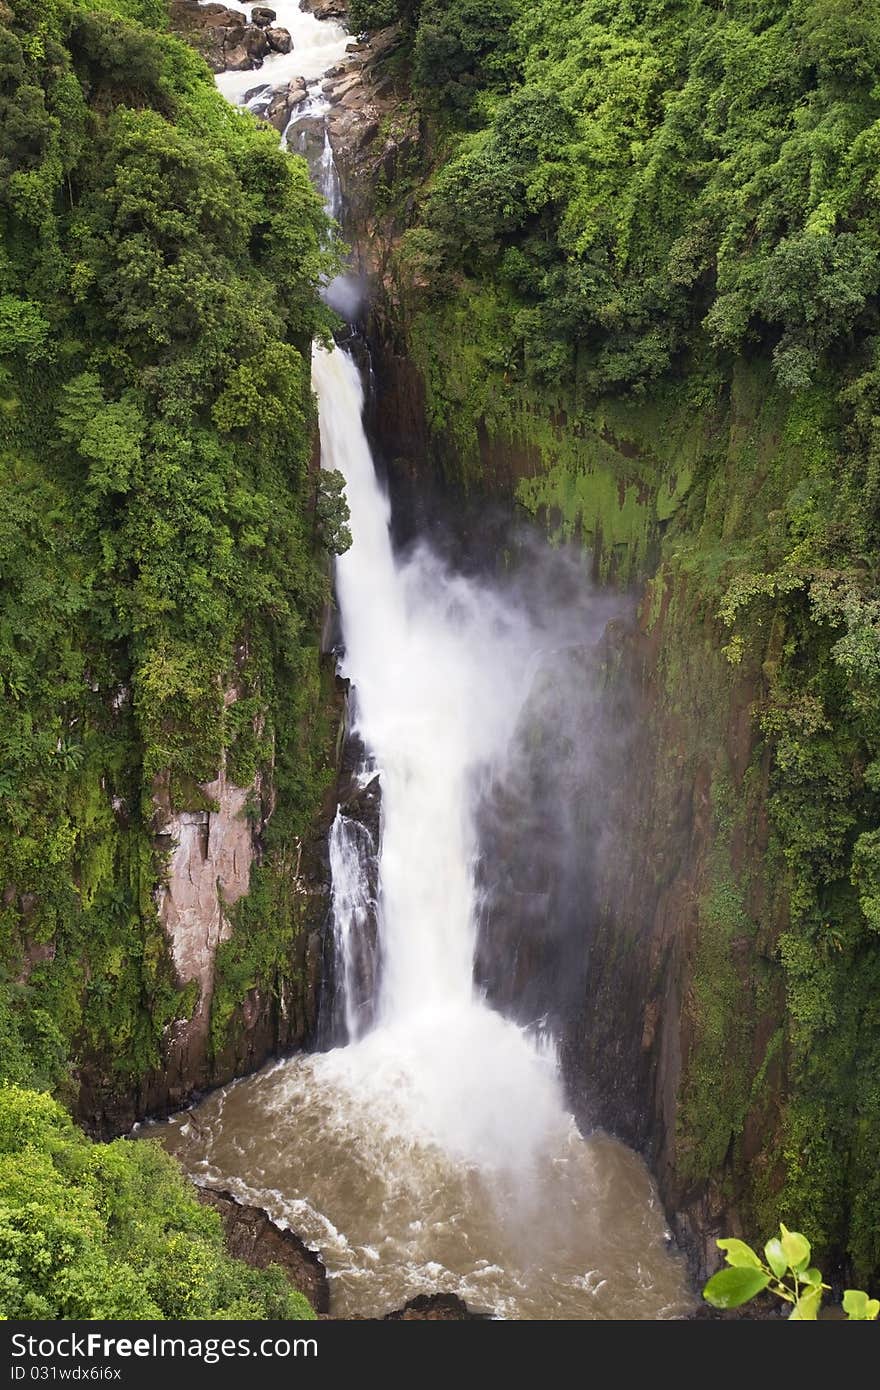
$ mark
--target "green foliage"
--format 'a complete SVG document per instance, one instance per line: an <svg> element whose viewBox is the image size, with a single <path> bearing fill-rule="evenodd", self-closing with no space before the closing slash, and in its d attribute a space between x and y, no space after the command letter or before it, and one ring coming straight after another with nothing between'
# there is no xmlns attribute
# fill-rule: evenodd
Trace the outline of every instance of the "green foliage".
<svg viewBox="0 0 880 1390"><path fill-rule="evenodd" d="M422 0L349 0L348 9L348 25L353 33L376 30L395 23L401 23L406 30L413 30L418 23Z"/></svg>
<svg viewBox="0 0 880 1390"><path fill-rule="evenodd" d="M766 1289L791 1307L789 1320L817 1320L823 1295L828 1290L818 1269L810 1266L811 1246L804 1236L780 1224L780 1236L769 1239L764 1248L766 1263L744 1242L736 1238L720 1239L715 1243L724 1253L727 1266L711 1277L704 1287L703 1297L716 1308L729 1309L741 1306ZM862 1291L846 1290L843 1299L843 1309L848 1320L875 1320L880 1312L880 1300L870 1298Z"/></svg>
<svg viewBox="0 0 880 1390"><path fill-rule="evenodd" d="M0 979L25 982L0 986L0 1030L16 1040L2 1061L8 1077L65 1085L67 1056L91 1060L120 1085L160 1064L164 1031L194 1005L174 978L154 904L162 869L152 836L156 792L168 787L176 810L201 802L200 783L215 778L223 756L245 785L261 770L271 777L273 748L301 748L298 673L310 667L312 638L327 594L325 535L316 519L309 465L313 411L309 379L309 343L327 330L318 287L333 269L324 214L303 162L282 153L273 134L224 103L202 61L169 34L163 0L12 0L0 8L0 568L0 850L4 859ZM302 815L313 783L288 778L277 802ZM59 1036L39 1039L28 1021L49 1016Z"/></svg>
<svg viewBox="0 0 880 1390"><path fill-rule="evenodd" d="M333 554L342 554L352 545L352 537L349 525L350 511L345 495L345 478L338 470L322 470L319 476L316 506L316 516L319 534L326 549Z"/></svg>
<svg viewBox="0 0 880 1390"><path fill-rule="evenodd" d="M264 998L290 994L290 986L299 1000L309 931L322 925L320 920L309 920L309 907L322 917L323 903L298 891L303 839L308 835L310 818L327 793L336 772L332 751L338 716L335 700L335 677L329 663L321 663L317 649L303 650L298 666L290 671L287 688L294 692L290 718L276 749L275 776L279 803L265 830L265 860L252 870L250 892L232 908L233 934L218 949L215 967L215 986L211 1008L210 1043L216 1058L234 1038L235 1023L250 991L259 990Z"/></svg>
<svg viewBox="0 0 880 1390"><path fill-rule="evenodd" d="M219 1215L200 1205L177 1164L154 1143L119 1140L105 1146L93 1144L75 1128L59 1104L46 1095L17 1087L1 1087L0 1092L0 1317L26 1319L84 1319L314 1318L313 1310L277 1268L253 1270L225 1254Z"/></svg>
<svg viewBox="0 0 880 1390"><path fill-rule="evenodd" d="M423 0L413 48L413 78L428 103L446 111L468 112L477 93L495 79L500 80L508 73L512 48L511 27L516 11L514 0Z"/></svg>
<svg viewBox="0 0 880 1390"><path fill-rule="evenodd" d="M723 356L764 345L784 388L797 393L813 382L833 348L876 333L880 259L880 214L875 177L880 113L880 18L868 0L799 0L791 5L738 0L719 8L698 0L640 5L516 0L513 24L504 5L481 6L475 23L468 1L423 3L413 45L413 73L425 106L470 112L479 133L455 138L424 204L422 220L444 269L435 286L457 275L465 297L472 279L493 283L512 300L507 330L512 368L527 379L564 382L589 391L642 388L679 366L687 354L718 350Z"/></svg>
<svg viewBox="0 0 880 1390"><path fill-rule="evenodd" d="M737 1267L723 1270L716 1274L706 1287L704 1295L715 1307L726 1309L738 1307L762 1291L770 1283L769 1276L760 1269Z"/></svg>

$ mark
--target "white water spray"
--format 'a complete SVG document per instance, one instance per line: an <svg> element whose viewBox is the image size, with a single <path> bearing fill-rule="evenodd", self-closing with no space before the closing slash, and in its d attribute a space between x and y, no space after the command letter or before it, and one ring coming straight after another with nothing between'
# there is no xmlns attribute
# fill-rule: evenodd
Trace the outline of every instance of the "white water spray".
<svg viewBox="0 0 880 1390"><path fill-rule="evenodd" d="M555 1056L486 1005L472 984L477 904L475 804L484 770L503 760L529 692L541 694L542 632L525 614L492 591L448 571L425 546L402 562L394 557L389 530L389 503L377 480L361 421L362 387L352 359L338 349L315 351L312 374L319 401L323 464L345 474L354 542L336 566L345 649L342 669L354 685L354 727L382 781L382 827L379 872L380 986L373 1008L363 1009L365 928L372 888L364 825L338 814L330 841L338 976L345 985L349 1045L285 1060L210 1096L195 1112L169 1122L165 1141L198 1178L258 1204L320 1247L333 1281L334 1313L375 1316L428 1289L455 1291L472 1305L505 1317L659 1317L679 1315L688 1305L680 1268L666 1253L662 1215L641 1161L611 1140L582 1138L564 1106Z"/></svg>
<svg viewBox="0 0 880 1390"><path fill-rule="evenodd" d="M371 994L376 976L376 946L373 935L377 906L372 893L371 870L379 849L366 827L344 815L339 809L329 835L329 862L332 889L331 905L336 973L340 976L336 992L348 1041L355 1041L363 1035L373 1015Z"/></svg>
<svg viewBox="0 0 880 1390"><path fill-rule="evenodd" d="M476 924L474 795L476 774L504 753L527 695L535 656L535 634L490 591L447 571L424 545L402 564L394 559L389 528L389 504L379 485L361 420L362 392L357 368L344 352L315 349L312 378L318 396L323 465L344 473L354 545L337 561L336 580L345 647L341 670L356 690L356 729L381 771L380 925L383 957L376 1029L355 1045L328 1057L326 1065L362 1092L366 1085L378 1106L390 1093L399 1122L463 1159L505 1168L526 1167L540 1148L569 1127L552 1055L486 1006L472 985Z"/></svg>

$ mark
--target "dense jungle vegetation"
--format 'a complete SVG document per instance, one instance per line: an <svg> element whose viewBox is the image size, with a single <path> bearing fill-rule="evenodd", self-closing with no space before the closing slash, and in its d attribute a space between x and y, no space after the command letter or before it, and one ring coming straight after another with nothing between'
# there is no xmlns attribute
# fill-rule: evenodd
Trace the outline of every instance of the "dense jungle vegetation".
<svg viewBox="0 0 880 1390"><path fill-rule="evenodd" d="M707 659L693 708L721 748L735 680L752 681L757 741L749 774L736 787L720 763L712 774L716 841L688 1010L694 1045L680 1110L679 1149L689 1182L721 1175L758 1231L783 1214L866 1277L880 1271L880 281L880 9L869 0L351 0L352 27L401 22L405 70L429 137L386 196L401 233L396 269L408 348L424 371L430 419L478 483L481 437L509 439L537 450L547 473L519 483L520 500L548 514L561 532L604 547L631 578L650 577L644 621L661 625L665 708L682 712L686 650L706 641ZM749 1113L764 1133L761 1150L744 1158L743 1131ZM605 472L611 471L599 520L589 514ZM784 984L785 1018L770 1001L778 971ZM748 941L750 975L734 953Z"/></svg>
<svg viewBox="0 0 880 1390"><path fill-rule="evenodd" d="M719 747L734 679L752 682L757 743L743 779L712 769L716 841L689 1001L692 1052L680 1109L682 1170L695 1190L721 1173L756 1232L784 1218L868 1281L880 1271L880 32L875 0L350 0L352 30L401 22L406 42L396 55L430 138L377 194L399 218L398 282L407 346L424 372L431 425L452 438L472 478L483 433L535 444L565 499L599 445L618 444L654 500L651 537L627 575L649 581L644 623L662 626L663 699L683 703L682 653L703 641L705 725ZM283 1317L282 1292L224 1264L215 1218L187 1199L171 1167L147 1146L91 1147L41 1091L75 1102L78 1060L99 1057L122 1089L160 1062L163 1034L197 1002L174 978L153 897L162 872L152 833L157 787L179 808L200 809L221 763L241 786L271 767L277 802L248 913L251 928L221 950L216 1035L250 984L274 968L284 908L272 856L305 821L322 787L316 634L340 512L309 475L308 341L327 327L315 289L328 267L323 212L300 161L281 155L276 136L222 101L203 62L168 33L164 0L0 0L0 854L0 1161L12 1203L0 1216L0 1304L30 1314L201 1315L244 1308ZM26 1265L60 1243L73 1254L63 1294ZM213 1291L182 1313L184 1247ZM519 490L533 510L556 500L538 478ZM763 1146L744 1155L747 1116L759 1115ZM156 1276L135 1289L129 1270L148 1266ZM562 508L568 535L587 520Z"/></svg>
<svg viewBox="0 0 880 1390"><path fill-rule="evenodd" d="M554 387L570 383L583 392L641 389L713 348L718 360L705 365L707 390L719 382L734 356L762 345L782 386L796 393L816 381L833 351L858 350L863 371L872 365L880 265L876 218L880 49L880 20L871 0L734 0L720 7L700 0L544 0L532 6L512 0L427 0L421 5L354 0L352 22L368 24L398 11L413 26L412 69L416 93L449 134L418 232L410 234L409 250L430 268L433 293L445 292L459 275L492 287L504 305L510 330L502 364L505 370Z"/></svg>
<svg viewBox="0 0 880 1390"><path fill-rule="evenodd" d="M277 1267L256 1271L225 1254L219 1215L200 1204L177 1165L154 1143L120 1140L104 1145L92 1143L76 1128L61 1106L46 1094L10 1086L0 1089L0 1307L4 1317L24 1319L91 1319L314 1318L313 1310Z"/></svg>
<svg viewBox="0 0 880 1390"><path fill-rule="evenodd" d="M273 851L310 812L324 773L312 736L318 679L317 636L339 499L319 497L309 466L312 430L308 344L327 327L316 287L329 266L325 217L303 161L282 154L274 134L226 105L203 61L169 33L162 0L2 0L0 7L0 558L0 857L0 1080L54 1089L73 1102L80 1059L94 1057L122 1089L160 1062L163 1032L195 1007L194 985L181 991L171 966L153 895L163 869L151 835L157 786L174 808L210 809L199 786L225 772L243 787L268 768L276 808L258 881L263 923L273 920ZM225 956L241 998L273 950L256 932ZM78 1181L92 1160L70 1150L57 1181Z"/></svg>

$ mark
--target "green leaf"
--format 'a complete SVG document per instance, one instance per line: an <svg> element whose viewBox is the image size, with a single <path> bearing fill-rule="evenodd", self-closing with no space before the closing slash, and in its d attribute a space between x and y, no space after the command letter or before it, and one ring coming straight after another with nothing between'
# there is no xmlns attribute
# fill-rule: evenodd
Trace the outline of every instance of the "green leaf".
<svg viewBox="0 0 880 1390"><path fill-rule="evenodd" d="M747 1302L766 1287L770 1281L770 1276L760 1269L741 1267L727 1267L715 1274L704 1287L703 1296L710 1304L720 1309L735 1308Z"/></svg>
<svg viewBox="0 0 880 1390"><path fill-rule="evenodd" d="M870 1299L866 1293L860 1290L845 1290L843 1298L843 1308L850 1320L875 1320L880 1312L880 1299Z"/></svg>
<svg viewBox="0 0 880 1390"><path fill-rule="evenodd" d="M868 1302L868 1296L863 1290L845 1290L843 1297L843 1309L850 1319L863 1319Z"/></svg>
<svg viewBox="0 0 880 1390"><path fill-rule="evenodd" d="M757 1254L744 1242L735 1238L716 1240L717 1247L724 1251L727 1264L733 1267L762 1269L763 1267Z"/></svg>
<svg viewBox="0 0 880 1390"><path fill-rule="evenodd" d="M792 1269L799 1272L809 1265L811 1250L810 1244L802 1234L788 1231L784 1225L780 1224L781 1237L780 1245L788 1266Z"/></svg>
<svg viewBox="0 0 880 1390"><path fill-rule="evenodd" d="M822 1294L821 1287L810 1286L801 1296L789 1316L789 1320L816 1320L821 1302Z"/></svg>
<svg viewBox="0 0 880 1390"><path fill-rule="evenodd" d="M820 1271L813 1266L799 1273L799 1279L804 1283L814 1286L822 1287L822 1276Z"/></svg>
<svg viewBox="0 0 880 1390"><path fill-rule="evenodd" d="M788 1266L779 1238L774 1237L767 1242L764 1249L768 1264L777 1278L782 1278L786 1273Z"/></svg>

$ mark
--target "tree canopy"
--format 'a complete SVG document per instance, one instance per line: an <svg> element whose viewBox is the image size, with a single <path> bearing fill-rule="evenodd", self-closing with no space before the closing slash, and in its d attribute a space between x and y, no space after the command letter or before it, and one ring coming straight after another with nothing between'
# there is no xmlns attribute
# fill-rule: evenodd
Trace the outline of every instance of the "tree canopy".
<svg viewBox="0 0 880 1390"><path fill-rule="evenodd" d="M199 784L216 778L222 762L230 779L247 787L259 768L299 766L276 795L281 818L305 812L311 767L309 739L320 612L328 593L327 545L338 536L318 512L318 482L309 468L313 417L309 375L310 340L328 330L318 285L332 268L325 215L303 160L280 150L276 133L223 101L203 60L169 33L163 0L4 0L0 5L0 572L0 851L4 860L0 987L9 1021L47 1009L60 1038L77 1051L96 1051L129 1077L156 1063L163 1029L195 1000L176 986L152 898L163 867L151 836L158 778L175 808L203 807Z"/></svg>
<svg viewBox="0 0 880 1390"><path fill-rule="evenodd" d="M61 1106L48 1095L15 1087L0 1087L0 1317L22 1319L310 1319L316 1316L305 1298L293 1289L278 1266L256 1271L225 1254L219 1214L201 1205L176 1163L155 1142L119 1140L107 1145L92 1144L73 1124Z"/></svg>

